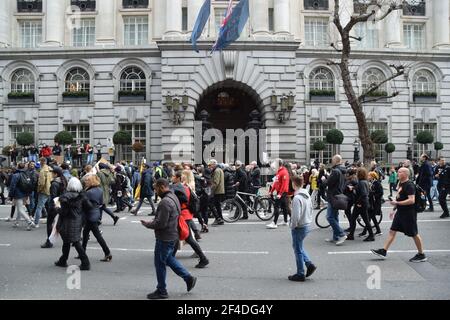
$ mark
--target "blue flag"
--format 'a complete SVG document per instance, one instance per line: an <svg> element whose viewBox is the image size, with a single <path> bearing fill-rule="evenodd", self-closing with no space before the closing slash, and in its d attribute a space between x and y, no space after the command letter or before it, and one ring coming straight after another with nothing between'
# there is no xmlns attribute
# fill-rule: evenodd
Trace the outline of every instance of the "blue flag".
<svg viewBox="0 0 450 320"><path fill-rule="evenodd" d="M209 18L210 14L211 1L210 0L206 0L202 6L200 10L195 24L192 33L190 41L191 41L193 48L196 52L199 52L197 46L197 41L201 35L206 24Z"/></svg>
<svg viewBox="0 0 450 320"><path fill-rule="evenodd" d="M218 39L213 47L212 51L221 50L225 48L230 44L238 39L240 35L246 24L249 17L249 5L248 0L241 0L238 5L234 8L230 18L225 23L220 30Z"/></svg>

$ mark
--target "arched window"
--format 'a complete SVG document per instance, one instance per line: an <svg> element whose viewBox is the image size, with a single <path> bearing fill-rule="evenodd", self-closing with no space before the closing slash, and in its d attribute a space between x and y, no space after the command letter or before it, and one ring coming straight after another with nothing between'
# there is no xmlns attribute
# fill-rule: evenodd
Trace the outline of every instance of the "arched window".
<svg viewBox="0 0 450 320"><path fill-rule="evenodd" d="M329 69L321 67L318 67L312 71L309 77L310 86L310 90L321 90L334 91L334 78L332 73Z"/></svg>
<svg viewBox="0 0 450 320"><path fill-rule="evenodd" d="M414 93L423 92L436 92L436 83L434 75L429 71L423 69L418 71L414 74L413 81L413 87Z"/></svg>
<svg viewBox="0 0 450 320"><path fill-rule="evenodd" d="M16 70L13 74L11 78L11 92L34 92L35 86L33 74L28 70L23 68Z"/></svg>
<svg viewBox="0 0 450 320"><path fill-rule="evenodd" d="M67 74L65 82L65 88L66 92L84 92L89 91L90 87L90 84L89 75L84 69L77 67L72 69L67 73Z"/></svg>
<svg viewBox="0 0 450 320"><path fill-rule="evenodd" d="M380 70L376 68L371 68L364 72L362 82L362 86L363 92L367 92L375 86L379 84L386 79L384 73ZM388 94L387 93L387 84L383 83L375 92L381 93L384 95Z"/></svg>
<svg viewBox="0 0 450 320"><path fill-rule="evenodd" d="M144 72L140 68L133 66L134 67L129 67L124 70L121 75L120 84L120 91L146 91L146 80Z"/></svg>

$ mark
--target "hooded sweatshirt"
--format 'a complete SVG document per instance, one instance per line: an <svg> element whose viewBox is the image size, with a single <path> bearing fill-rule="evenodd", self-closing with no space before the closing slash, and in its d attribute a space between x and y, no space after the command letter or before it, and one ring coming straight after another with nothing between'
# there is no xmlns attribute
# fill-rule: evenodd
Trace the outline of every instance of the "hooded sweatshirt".
<svg viewBox="0 0 450 320"><path fill-rule="evenodd" d="M312 216L313 208L311 198L307 190L305 189L298 189L295 193L293 200L290 225L291 229L294 229L304 227L308 225L312 222Z"/></svg>

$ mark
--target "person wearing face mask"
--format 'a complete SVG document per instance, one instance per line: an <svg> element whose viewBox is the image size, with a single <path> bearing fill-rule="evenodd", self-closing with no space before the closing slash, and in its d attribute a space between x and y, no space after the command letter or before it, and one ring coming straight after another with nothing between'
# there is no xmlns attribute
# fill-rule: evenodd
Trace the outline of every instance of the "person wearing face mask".
<svg viewBox="0 0 450 320"><path fill-rule="evenodd" d="M274 207L274 218L273 222L266 226L269 229L277 229L277 223L280 212L280 209L283 210L284 222L280 223L280 225L288 225L288 220L287 218L290 214L288 202L289 201L288 196L290 179L288 170L283 164L283 160L278 158L272 162L271 167L276 173L273 184L269 192L272 197L275 191L276 195Z"/></svg>

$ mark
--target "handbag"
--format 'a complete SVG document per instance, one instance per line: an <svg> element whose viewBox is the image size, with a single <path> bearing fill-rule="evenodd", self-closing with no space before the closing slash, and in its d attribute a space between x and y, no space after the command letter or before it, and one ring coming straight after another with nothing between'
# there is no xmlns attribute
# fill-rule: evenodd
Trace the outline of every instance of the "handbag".
<svg viewBox="0 0 450 320"><path fill-rule="evenodd" d="M346 210L348 206L349 198L345 195L343 194L339 194L332 197L330 197L332 207L335 209L340 210Z"/></svg>

